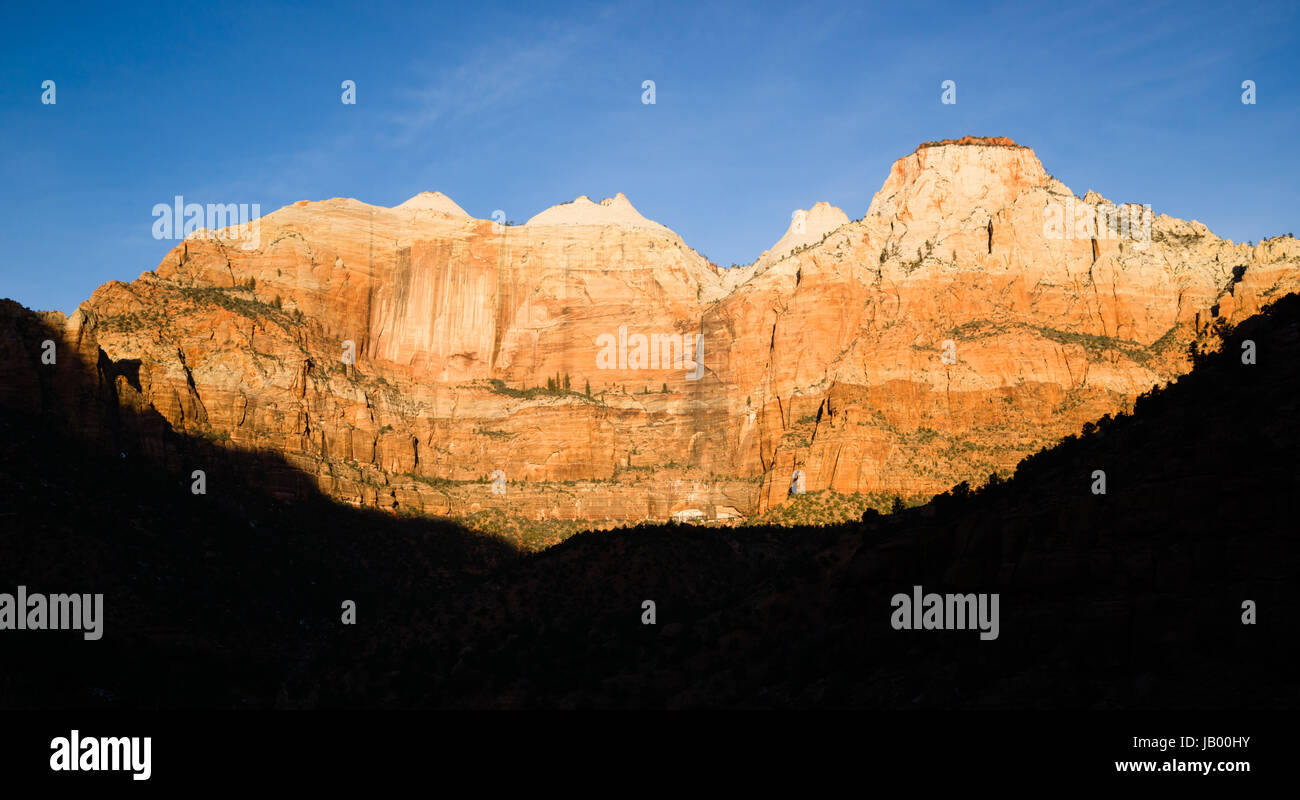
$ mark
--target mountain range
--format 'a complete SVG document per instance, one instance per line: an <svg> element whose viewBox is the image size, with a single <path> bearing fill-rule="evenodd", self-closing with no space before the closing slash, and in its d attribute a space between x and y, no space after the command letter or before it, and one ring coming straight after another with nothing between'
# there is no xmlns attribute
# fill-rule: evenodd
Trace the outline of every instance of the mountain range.
<svg viewBox="0 0 1300 800"><path fill-rule="evenodd" d="M723 269L709 262L670 229L641 215L623 194L596 203L585 196L547 209L520 225L473 218L442 193L425 192L391 209L346 199L294 203L241 228L193 233L135 281L105 283L70 316L42 314L60 351L95 365L120 405L155 423L114 437L114 448L168 458L166 429L283 464L266 472L267 487L286 500L316 491L348 504L402 514L566 522L571 530L677 517L725 523L768 518L800 492L857 499L850 512L915 503L962 482L977 486L1009 476L1021 459L1078 431L1083 423L1130 410L1138 395L1183 375L1218 333L1300 286L1300 246L1289 234L1253 245L1220 240L1204 226L1088 192L1081 198L1046 172L1033 151L1004 138L968 138L925 143L897 161L864 214L856 220L823 201L792 213L789 230L751 265ZM34 356L5 363L4 399L30 412L48 411L50 370Z"/></svg>

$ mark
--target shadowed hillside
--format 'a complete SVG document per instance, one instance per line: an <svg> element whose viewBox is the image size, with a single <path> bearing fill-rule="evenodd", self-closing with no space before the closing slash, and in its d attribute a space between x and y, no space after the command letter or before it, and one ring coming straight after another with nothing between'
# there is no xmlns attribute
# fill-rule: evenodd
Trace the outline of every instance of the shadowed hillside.
<svg viewBox="0 0 1300 800"><path fill-rule="evenodd" d="M131 383L130 365L73 350L37 315L6 300L0 307L0 486L0 593L14 594L20 584L33 593L104 593L105 632L100 641L84 641L79 632L0 630L0 706L195 706L256 707L296 703L291 687L313 683L319 670L349 671L349 661L372 658L379 630L400 630L413 609L460 579L519 556L514 543L471 532L449 522L346 507L313 491L311 481L275 454L243 452L175 433L157 414L124 407L118 389ZM340 626L342 601L354 600L369 625ZM57 364L43 365L39 358L43 340L59 342ZM192 494L193 469L205 471L206 495ZM274 476L278 494L268 492L268 476Z"/></svg>
<svg viewBox="0 0 1300 800"><path fill-rule="evenodd" d="M284 501L261 492L258 476L289 465L182 437L117 404L110 387L129 381L129 365L83 358L83 374L29 387L36 395L25 407L11 383L0 428L0 482L6 494L0 522L0 591L104 592L106 619L104 640L87 643L74 633L1 631L0 705L583 707L587 706L1134 707L1297 706L1300 696L1283 653L1297 634L1297 396L1300 386L1300 297L1288 296L1226 337L1225 348L1165 391L1140 399L1132 417L1109 420L1022 463L1014 478L971 493L962 486L920 507L850 525L820 528L647 526L619 532L581 534L536 556L519 557L509 544L438 523L349 509L311 494ZM995 592L1001 595L1000 637L986 643L973 631L894 631L889 598L920 584L929 592ZM32 342L46 335L35 315L5 307L5 376L31 375ZM189 467L208 464L208 495L189 494ZM359 603L356 626L339 624L343 599ZM1243 600L1258 604L1258 625L1241 624ZM1259 363L1241 364L1241 340L1254 341ZM644 600L657 603L657 625L641 624ZM1093 495L1094 470L1106 471L1107 494Z"/></svg>

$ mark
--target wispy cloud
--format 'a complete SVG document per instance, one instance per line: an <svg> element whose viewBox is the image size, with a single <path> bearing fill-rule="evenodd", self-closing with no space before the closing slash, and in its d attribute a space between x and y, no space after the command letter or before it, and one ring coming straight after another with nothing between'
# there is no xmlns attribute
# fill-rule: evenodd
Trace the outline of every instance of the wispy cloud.
<svg viewBox="0 0 1300 800"><path fill-rule="evenodd" d="M385 112L382 139L393 147L407 147L437 125L491 113L506 105L518 102L576 58L594 37L592 28L580 28L526 43L507 38L479 47L467 60L453 66L418 64L413 71L429 76L422 84L399 93L403 105Z"/></svg>

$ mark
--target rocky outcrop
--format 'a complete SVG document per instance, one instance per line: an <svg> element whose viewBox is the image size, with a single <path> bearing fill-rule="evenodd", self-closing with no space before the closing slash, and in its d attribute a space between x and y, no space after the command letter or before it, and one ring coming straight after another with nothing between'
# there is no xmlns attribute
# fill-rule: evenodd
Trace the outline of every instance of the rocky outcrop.
<svg viewBox="0 0 1300 800"><path fill-rule="evenodd" d="M736 285L795 253L819 243L831 233L849 222L847 215L840 209L825 202L818 202L810 209L798 209L792 213L790 226L782 237L768 250L763 252L755 262L747 267L730 271L735 273L736 278L744 278L734 281Z"/></svg>
<svg viewBox="0 0 1300 800"><path fill-rule="evenodd" d="M642 216L622 194L597 204L583 196L516 225L474 219L441 193L423 193L392 209L345 199L298 203L269 214L248 230L194 236L133 282L105 284L63 326L70 341L92 335L110 364L132 364L131 395L176 429L244 449L273 451L313 478L322 491L355 505L459 515L490 507L533 518L608 520L664 519L694 509L711 518L752 513L785 501L796 469L807 489L919 497L1012 469L1023 456L1078 430L1083 422L1126 410L1139 394L1188 370L1188 347L1298 286L1300 247L1288 237L1249 247L1219 239L1200 224L1113 206L1091 191L1081 199L1047 173L1031 150L1002 139L929 143L897 162L860 221L819 202L752 266L719 271L669 229Z"/></svg>

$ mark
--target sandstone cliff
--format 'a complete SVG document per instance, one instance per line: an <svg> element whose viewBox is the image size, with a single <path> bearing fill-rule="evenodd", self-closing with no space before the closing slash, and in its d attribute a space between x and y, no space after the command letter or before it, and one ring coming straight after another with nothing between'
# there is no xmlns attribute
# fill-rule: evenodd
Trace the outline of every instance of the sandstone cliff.
<svg viewBox="0 0 1300 800"><path fill-rule="evenodd" d="M63 325L69 342L93 339L109 364L130 364L130 401L154 410L173 427L242 449L276 451L341 501L402 511L464 515L491 508L535 518L635 520L698 510L711 519L750 514L784 501L797 469L806 489L916 498L1012 469L1023 456L1078 430L1083 422L1128 409L1137 395L1188 370L1188 346L1208 338L1218 320L1236 322L1300 284L1300 244L1283 237L1251 247L1218 239L1201 224L1113 205L1091 191L1081 199L1047 173L1032 151L1003 139L927 143L899 161L859 221L821 202L750 267L718 271L665 226L644 218L622 194L598 204L582 196L513 226L472 218L441 193L423 193L392 209L345 199L298 203L267 215L248 233L188 238L135 282L105 284ZM1132 220L1115 236L1103 220Z"/></svg>

